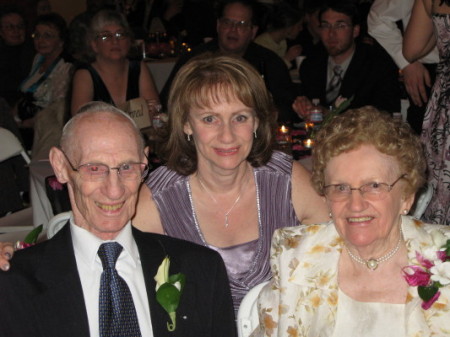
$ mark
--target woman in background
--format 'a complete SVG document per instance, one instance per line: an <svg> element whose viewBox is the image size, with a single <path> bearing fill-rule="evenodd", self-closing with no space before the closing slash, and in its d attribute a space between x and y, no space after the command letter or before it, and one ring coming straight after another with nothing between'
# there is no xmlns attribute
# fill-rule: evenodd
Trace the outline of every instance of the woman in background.
<svg viewBox="0 0 450 337"><path fill-rule="evenodd" d="M123 15L115 11L109 10L102 10L92 17L89 34L90 44L93 54L93 62L80 67L74 74L72 93L71 111L73 115L84 104L90 101L103 101L114 105L124 110L128 101L138 97L142 97L153 105L159 104L158 93L152 77L144 61L133 61L128 59L132 41L131 32Z"/></svg>
<svg viewBox="0 0 450 337"><path fill-rule="evenodd" d="M405 35L403 45L403 52L406 59L411 63L416 61L428 53L437 44L440 60L436 70L436 79L427 106L423 123L421 139L425 149L425 155L428 166L428 182L433 190L433 196L424 214L423 219L428 222L450 225L450 94L448 90L450 71L450 47L449 43L450 33L450 0L416 0L414 5L409 23Z"/></svg>

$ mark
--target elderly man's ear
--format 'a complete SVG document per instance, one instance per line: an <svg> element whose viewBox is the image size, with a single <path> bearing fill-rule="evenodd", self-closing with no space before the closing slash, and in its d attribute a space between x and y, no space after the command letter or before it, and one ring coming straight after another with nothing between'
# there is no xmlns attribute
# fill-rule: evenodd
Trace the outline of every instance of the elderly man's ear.
<svg viewBox="0 0 450 337"><path fill-rule="evenodd" d="M53 147L50 149L49 158L50 162L55 174L57 178L60 183L67 183L69 179L68 171L69 169L69 165L66 158L64 154L59 148Z"/></svg>

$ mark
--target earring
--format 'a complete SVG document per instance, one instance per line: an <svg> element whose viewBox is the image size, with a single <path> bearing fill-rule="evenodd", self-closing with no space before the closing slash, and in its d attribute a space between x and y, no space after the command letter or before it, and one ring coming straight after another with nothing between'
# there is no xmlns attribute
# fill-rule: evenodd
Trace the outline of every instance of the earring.
<svg viewBox="0 0 450 337"><path fill-rule="evenodd" d="M409 211L410 210L404 209L403 212L404 215L407 215Z"/></svg>
<svg viewBox="0 0 450 337"><path fill-rule="evenodd" d="M332 214L333 213L329 212L329 218L332 218Z"/></svg>
<svg viewBox="0 0 450 337"><path fill-rule="evenodd" d="M257 138L257 134L255 130L254 132L254 138L256 139Z"/></svg>
<svg viewBox="0 0 450 337"><path fill-rule="evenodd" d="M190 134L187 134L187 140L189 143L191 139L190 138Z"/></svg>

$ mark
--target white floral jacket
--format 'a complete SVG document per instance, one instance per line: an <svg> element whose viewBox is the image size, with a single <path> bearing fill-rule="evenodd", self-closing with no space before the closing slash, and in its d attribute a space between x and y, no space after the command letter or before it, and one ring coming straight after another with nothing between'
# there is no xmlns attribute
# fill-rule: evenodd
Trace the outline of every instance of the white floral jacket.
<svg viewBox="0 0 450 337"><path fill-rule="evenodd" d="M279 229L274 234L271 250L271 264L273 279L263 289L258 300L258 306L260 325L252 336L315 337L331 337L334 331L338 300L337 267L343 244L333 224L327 224L302 226ZM405 311L407 324L406 329L407 337L450 336L450 287L440 288L441 296L427 311L421 308L422 301L418 296L417 287L409 287ZM434 247L430 233L433 230L439 230L450 239L450 230L449 226L432 225L404 216L402 216L402 229L408 252L409 264L417 264L415 252Z"/></svg>

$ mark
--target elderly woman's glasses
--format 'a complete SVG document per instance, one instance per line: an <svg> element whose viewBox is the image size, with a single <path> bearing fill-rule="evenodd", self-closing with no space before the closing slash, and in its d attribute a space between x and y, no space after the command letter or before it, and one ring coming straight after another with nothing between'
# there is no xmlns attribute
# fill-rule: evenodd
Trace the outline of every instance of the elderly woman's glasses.
<svg viewBox="0 0 450 337"><path fill-rule="evenodd" d="M384 199L387 195L390 192L397 182L407 176L405 173L396 180L391 184L374 182L367 183L357 188L353 188L347 184L333 184L324 186L323 190L325 195L329 200L334 201L344 201L350 198L352 191L357 190L359 191L364 199L372 201L376 201Z"/></svg>
<svg viewBox="0 0 450 337"><path fill-rule="evenodd" d="M128 163L124 163L117 167L110 167L104 164L98 163L89 163L83 164L75 168L65 153L63 153L73 171L77 172L81 175L82 179L89 181L102 181L109 175L111 170L117 170L118 175L122 180L133 181L143 179L147 175L148 171L148 166L144 163L138 163L134 162Z"/></svg>
<svg viewBox="0 0 450 337"><path fill-rule="evenodd" d="M113 39L122 40L123 40L129 37L129 33L125 32L120 32L112 33L108 32L104 32L97 35L96 38L102 41L103 42L112 41Z"/></svg>
<svg viewBox="0 0 450 337"><path fill-rule="evenodd" d="M228 29L236 29L239 31L245 31L252 27L252 23L247 21L237 21L226 18L221 18L219 21L222 26Z"/></svg>

